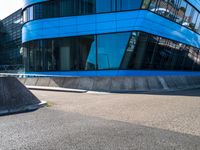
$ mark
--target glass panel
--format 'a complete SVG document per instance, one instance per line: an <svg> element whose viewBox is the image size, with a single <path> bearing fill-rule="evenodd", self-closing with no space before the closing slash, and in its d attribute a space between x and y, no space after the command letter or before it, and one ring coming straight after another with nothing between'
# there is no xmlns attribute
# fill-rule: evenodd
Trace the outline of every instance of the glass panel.
<svg viewBox="0 0 200 150"><path fill-rule="evenodd" d="M141 32L126 32L122 33L109 34L101 35L97 35L97 41L95 36L86 36L65 38L42 40L33 41L28 43L24 44L25 49L27 49L28 59L26 62L26 70L31 71L62 71L85 70L120 69L159 70L200 70L200 49L188 46L184 44L175 42L167 39Z"/></svg>
<svg viewBox="0 0 200 150"><path fill-rule="evenodd" d="M148 44L148 38L149 38L148 34L144 33L140 33L138 38L136 48L133 54L132 59L132 69L142 69L142 67L144 63L145 55Z"/></svg>
<svg viewBox="0 0 200 150"><path fill-rule="evenodd" d="M98 69L118 69L122 60L123 56L127 46L128 46L128 42L130 35L130 33L128 32L126 33L109 34L103 35L98 35L97 38L98 57Z"/></svg>
<svg viewBox="0 0 200 150"><path fill-rule="evenodd" d="M96 0L96 13L107 12L111 12L112 10L112 0Z"/></svg>
<svg viewBox="0 0 200 150"><path fill-rule="evenodd" d="M139 9L141 5L141 0L121 0L121 10L128 10Z"/></svg>
<svg viewBox="0 0 200 150"><path fill-rule="evenodd" d="M43 17L42 12L43 12L42 9L42 4L38 4L33 7L34 15L34 19L39 19ZM50 10L50 12L51 12L51 11Z"/></svg>
<svg viewBox="0 0 200 150"><path fill-rule="evenodd" d="M200 12L195 26L195 31L199 33L200 33Z"/></svg>
<svg viewBox="0 0 200 150"><path fill-rule="evenodd" d="M123 60L121 64L121 69L131 69L134 67L132 67L134 60L134 58L133 57L136 49L136 45L138 40L139 34L139 32L132 32L132 33L129 39L127 48L126 49L125 54Z"/></svg>
<svg viewBox="0 0 200 150"><path fill-rule="evenodd" d="M44 55L43 53L44 69L46 71L54 71L58 70L57 53L55 50L56 50L55 47L55 40L43 40L43 42L41 43L43 43L42 47L43 51Z"/></svg>
<svg viewBox="0 0 200 150"><path fill-rule="evenodd" d="M29 20L33 20L33 6L31 6L29 11L30 15L29 16Z"/></svg>
<svg viewBox="0 0 200 150"><path fill-rule="evenodd" d="M80 47L80 57L81 55L80 62L80 66L81 64L80 69L83 70L95 70L96 68L96 40L95 36L82 36L84 37L80 37L79 45Z"/></svg>
<svg viewBox="0 0 200 150"><path fill-rule="evenodd" d="M95 13L95 9L96 3L95 5L95 0L80 0L79 7L80 5L80 14L90 14Z"/></svg>
<svg viewBox="0 0 200 150"><path fill-rule="evenodd" d="M68 1L64 0L61 0L60 3L60 15L63 16L72 16L76 13L74 11L75 9L75 1L73 0L66 0Z"/></svg>
<svg viewBox="0 0 200 150"><path fill-rule="evenodd" d="M156 10L154 11L157 13L163 16L166 16L167 17L169 13L168 6L168 0L160 0L157 6L158 6Z"/></svg>
<svg viewBox="0 0 200 150"><path fill-rule="evenodd" d="M77 46L78 46L77 39L78 38L64 38L66 39L59 40L59 44L57 48L59 65L59 70L65 71L66 70L79 70L79 60L80 62L79 55L79 50Z"/></svg>
<svg viewBox="0 0 200 150"><path fill-rule="evenodd" d="M185 14L187 5L185 1L186 0L180 0L180 3L177 14L177 18L176 21L181 24L182 24L182 23L184 19Z"/></svg>
<svg viewBox="0 0 200 150"><path fill-rule="evenodd" d="M159 1L157 0L151 0L151 1L149 8L151 12L152 10L154 13L157 9L156 10L157 6L157 5Z"/></svg>
<svg viewBox="0 0 200 150"><path fill-rule="evenodd" d="M191 20L190 27L193 31L195 29L195 25L197 21L198 13L196 10L197 9L192 8L191 17L190 15Z"/></svg>
<svg viewBox="0 0 200 150"><path fill-rule="evenodd" d="M170 19L171 20L175 21L179 18L177 17L179 6L179 0L169 0L168 2L168 6L167 10L168 10L166 17Z"/></svg>
<svg viewBox="0 0 200 150"><path fill-rule="evenodd" d="M143 2L142 9L148 9L150 4L150 1L152 0L144 0Z"/></svg>
<svg viewBox="0 0 200 150"><path fill-rule="evenodd" d="M192 11L192 8L188 3L185 15L183 24L181 25L188 27L190 27L191 20L190 16Z"/></svg>
<svg viewBox="0 0 200 150"><path fill-rule="evenodd" d="M27 18L27 11L26 9L23 13L23 22L27 22L28 21Z"/></svg>
<svg viewBox="0 0 200 150"><path fill-rule="evenodd" d="M156 61L157 47L159 39L160 38L152 35L149 35L148 40L148 42L146 50L144 56L145 56L143 61L143 65L142 68L145 69L150 69L155 68L157 64L156 65L155 59Z"/></svg>

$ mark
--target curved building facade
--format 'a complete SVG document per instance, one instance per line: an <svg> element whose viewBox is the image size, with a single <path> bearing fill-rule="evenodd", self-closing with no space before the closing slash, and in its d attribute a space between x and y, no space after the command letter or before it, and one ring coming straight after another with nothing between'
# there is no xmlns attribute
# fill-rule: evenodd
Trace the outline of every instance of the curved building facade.
<svg viewBox="0 0 200 150"><path fill-rule="evenodd" d="M70 71L83 72L103 72L107 75L105 72L120 71L122 76L127 71L166 71L170 72L185 71L193 72L194 71L200 71L200 2L197 0L53 0L25 0L23 11L23 16L24 24L22 30L22 38L26 68L26 72L45 72L50 74L62 72L66 73Z"/></svg>

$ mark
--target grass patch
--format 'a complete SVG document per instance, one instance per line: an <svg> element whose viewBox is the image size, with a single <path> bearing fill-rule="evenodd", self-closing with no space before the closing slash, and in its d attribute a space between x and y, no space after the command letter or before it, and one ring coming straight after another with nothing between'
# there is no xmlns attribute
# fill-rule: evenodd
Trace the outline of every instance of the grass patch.
<svg viewBox="0 0 200 150"><path fill-rule="evenodd" d="M51 107L55 104L52 102L47 102L46 108L47 107Z"/></svg>

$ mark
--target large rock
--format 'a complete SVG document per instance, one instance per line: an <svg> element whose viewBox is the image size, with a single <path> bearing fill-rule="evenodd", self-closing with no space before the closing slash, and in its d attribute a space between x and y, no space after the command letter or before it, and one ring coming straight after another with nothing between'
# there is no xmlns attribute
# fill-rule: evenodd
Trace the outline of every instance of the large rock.
<svg viewBox="0 0 200 150"><path fill-rule="evenodd" d="M0 77L0 115L2 115L20 112L29 111L37 109L42 105L41 101L36 98L24 85L15 78L13 77Z"/></svg>

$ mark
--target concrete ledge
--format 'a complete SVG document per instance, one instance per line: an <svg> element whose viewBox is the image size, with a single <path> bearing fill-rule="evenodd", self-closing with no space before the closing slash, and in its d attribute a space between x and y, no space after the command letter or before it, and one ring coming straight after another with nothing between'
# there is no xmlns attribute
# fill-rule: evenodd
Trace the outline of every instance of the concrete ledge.
<svg viewBox="0 0 200 150"><path fill-rule="evenodd" d="M135 76L133 77L127 76L123 76L125 77L64 77L58 78L60 77L52 78L36 78L18 79L23 83L30 89L51 90L55 91L74 92L79 92L83 93L87 91L113 92L124 92L147 91L169 91L182 89L186 89L200 87L200 76L145 76L139 77ZM74 90L74 89L78 89L79 90Z"/></svg>

